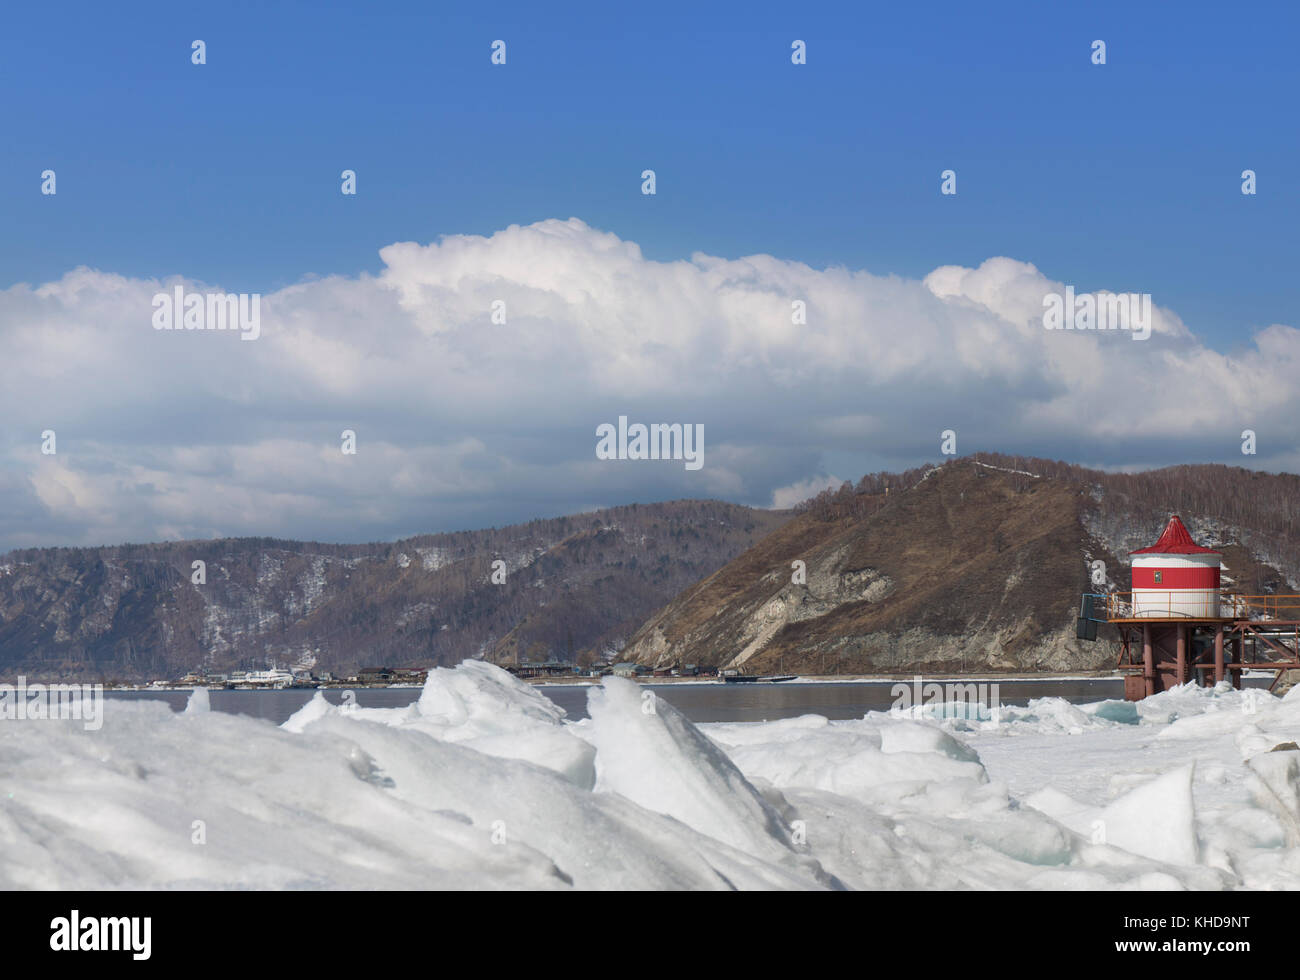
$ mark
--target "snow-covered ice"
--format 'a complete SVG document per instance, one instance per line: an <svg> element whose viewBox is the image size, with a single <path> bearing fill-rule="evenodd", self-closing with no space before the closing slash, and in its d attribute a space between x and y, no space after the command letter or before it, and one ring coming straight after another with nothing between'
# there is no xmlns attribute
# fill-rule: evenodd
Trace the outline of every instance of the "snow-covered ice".
<svg viewBox="0 0 1300 980"><path fill-rule="evenodd" d="M1081 706L1050 697L991 713L922 707L905 717L880 712L847 722L811 715L765 723L695 725L648 689L616 677L588 690L590 717L575 723L536 689L481 661L432 671L419 700L404 708L370 709L313 699L283 725L209 710L206 691L196 689L184 713L154 701L108 700L102 729L88 732L75 721L0 722L0 888L51 888L963 889L1300 888L1300 693L1279 698L1254 690L1180 688L1134 704L1114 700Z"/></svg>

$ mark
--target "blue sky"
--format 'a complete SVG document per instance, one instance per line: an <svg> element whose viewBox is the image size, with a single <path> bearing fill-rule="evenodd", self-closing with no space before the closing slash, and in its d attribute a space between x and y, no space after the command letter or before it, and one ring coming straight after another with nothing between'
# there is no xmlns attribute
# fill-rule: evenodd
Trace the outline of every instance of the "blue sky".
<svg viewBox="0 0 1300 980"><path fill-rule="evenodd" d="M0 38L1 124L10 139L0 159L0 282L45 282L80 264L132 276L191 275L230 289L267 291L308 276L376 270L382 245L572 216L639 243L650 258L767 253L804 262L920 277L936 266L1008 254L1085 288L1142 289L1177 310L1209 344L1227 350L1243 330L1293 319L1300 279L1290 273L1300 184L1300 130L1291 117L1297 74L1295 5L1274 4L1234 12L1211 4L724 4L376 4L359 7L224 3L12 5ZM346 167L359 172L359 195L342 198L337 175ZM59 173L57 200L35 193L44 167ZM638 174L648 166L658 173L658 195L643 198ZM1239 194L1241 169L1258 171L1259 195ZM938 175L956 169L958 196L940 197ZM207 41L208 65L189 64L191 39ZM791 39L808 42L808 65L790 65ZM489 43L507 41L507 66L489 65ZM1108 64L1091 65L1089 43L1107 40Z"/></svg>
<svg viewBox="0 0 1300 980"><path fill-rule="evenodd" d="M0 407L0 547L248 534L351 541L498 524L628 502L701 496L784 506L844 479L939 459L940 431L959 431L958 453L991 449L1123 469L1206 461L1299 471L1300 279L1293 273L1300 179L1295 8L1280 4L1227 11L1196 3L791 4L257 4L229 3L11 6L0 39ZM266 294L262 340L150 330L150 298L162 286ZM1157 310L1153 338L1046 333L1036 324L1045 294L1071 288L1150 294ZM635 421L705 425L707 462L697 473L670 462L594 460L595 428L625 414ZM339 457L342 428L356 429L363 451ZM487 309L508 298L510 323L488 325ZM792 329L791 300L808 301L807 328ZM36 449L45 429L58 431L57 456ZM1243 429L1258 432L1258 455L1241 455ZM957 172L957 195L940 195L940 172ZM342 170L357 172L358 194L340 194ZM57 195L39 193L43 170L57 171ZM1241 194L1242 170L1257 172L1258 194ZM807 65L790 64L794 39L807 42ZM190 64L192 40L206 42L206 65ZM644 169L656 170L657 194L640 193ZM507 42L507 64L490 64L495 39ZM1091 63L1095 39L1107 42L1107 64Z"/></svg>

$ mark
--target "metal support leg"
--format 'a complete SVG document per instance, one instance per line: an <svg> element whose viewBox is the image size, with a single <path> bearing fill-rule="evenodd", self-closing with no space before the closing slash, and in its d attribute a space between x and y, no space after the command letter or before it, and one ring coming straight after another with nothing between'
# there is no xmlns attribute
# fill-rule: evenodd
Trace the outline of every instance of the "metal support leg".
<svg viewBox="0 0 1300 980"><path fill-rule="evenodd" d="M1149 624L1143 624L1143 656L1146 696L1151 696L1155 694L1155 675L1154 658L1152 644L1152 632Z"/></svg>

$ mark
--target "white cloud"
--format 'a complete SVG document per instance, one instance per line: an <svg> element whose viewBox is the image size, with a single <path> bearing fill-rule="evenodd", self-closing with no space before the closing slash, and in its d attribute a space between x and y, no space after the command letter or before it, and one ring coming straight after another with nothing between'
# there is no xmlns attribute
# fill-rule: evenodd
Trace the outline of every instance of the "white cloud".
<svg viewBox="0 0 1300 980"><path fill-rule="evenodd" d="M1171 309L1156 306L1152 338L1137 343L1126 333L1047 332L1041 324L1043 294L1064 288L1027 263L997 256L972 269L944 266L920 281L836 268L821 270L767 256L649 262L635 244L571 219L382 249L381 274L308 280L263 297L261 340L242 343L235 333L155 331L150 325L152 295L180 283L190 290L222 287L185 278L150 282L82 268L36 288L21 284L0 292L0 547L236 534L270 534L345 540L505 522L602 503L708 495L782 507L820 490L832 465L840 473L936 460L941 430L956 429L959 453L986 449L1103 460L1114 466L1196 459L1236 460L1243 427L1260 433L1260 466L1300 459L1300 438L1284 424L1300 407L1292 380L1300 363L1300 331L1280 324L1259 332L1241 354L1223 355L1201 344ZM704 469L690 472L676 461L596 461L595 427L622 414L634 421L705 424ZM342 429L356 430L361 450L352 458L338 452ZM59 457L39 456L39 434L57 430ZM807 304L807 324L790 322L795 299ZM506 302L507 324L490 322L495 300Z"/></svg>
<svg viewBox="0 0 1300 980"><path fill-rule="evenodd" d="M846 481L833 476L814 476L774 490L772 494L771 508L777 510L790 508L803 501L815 496L826 489L837 489Z"/></svg>

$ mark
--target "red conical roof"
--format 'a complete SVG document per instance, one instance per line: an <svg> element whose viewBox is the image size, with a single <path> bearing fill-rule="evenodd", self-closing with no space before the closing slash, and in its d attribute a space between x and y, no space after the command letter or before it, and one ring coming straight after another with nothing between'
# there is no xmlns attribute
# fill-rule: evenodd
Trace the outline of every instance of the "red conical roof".
<svg viewBox="0 0 1300 980"><path fill-rule="evenodd" d="M1175 514L1170 519L1156 544L1152 546L1130 552L1130 554L1222 554L1216 550L1200 546L1195 543L1179 517Z"/></svg>

